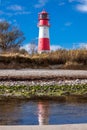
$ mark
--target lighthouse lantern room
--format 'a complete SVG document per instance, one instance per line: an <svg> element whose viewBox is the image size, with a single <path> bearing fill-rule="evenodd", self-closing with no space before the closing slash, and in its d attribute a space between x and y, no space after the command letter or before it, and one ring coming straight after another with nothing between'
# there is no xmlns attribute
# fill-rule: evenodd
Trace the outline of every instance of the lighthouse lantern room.
<svg viewBox="0 0 87 130"><path fill-rule="evenodd" d="M49 52L50 50L50 45L49 32L49 26L50 28L49 21L49 17L47 12L45 11L41 11L43 12L39 13L39 21L38 25L39 29L39 33L38 46L38 53L40 53Z"/></svg>

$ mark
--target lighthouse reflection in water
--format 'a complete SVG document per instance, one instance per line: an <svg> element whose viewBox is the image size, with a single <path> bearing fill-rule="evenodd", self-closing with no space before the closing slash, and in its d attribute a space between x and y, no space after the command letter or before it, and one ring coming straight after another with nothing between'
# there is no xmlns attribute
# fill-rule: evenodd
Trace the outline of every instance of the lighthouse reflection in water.
<svg viewBox="0 0 87 130"><path fill-rule="evenodd" d="M55 101L46 101L41 100L37 101L33 101L15 100L9 101L5 100L7 101L0 101L0 125L44 125L53 124L51 125L60 124L65 124L82 123L87 123L87 104L86 102L78 103L74 100L76 102L71 103L65 102L60 102L62 103Z"/></svg>
<svg viewBox="0 0 87 130"><path fill-rule="evenodd" d="M49 123L49 103L48 102L42 103L44 102L38 102L38 119L39 125L48 125Z"/></svg>

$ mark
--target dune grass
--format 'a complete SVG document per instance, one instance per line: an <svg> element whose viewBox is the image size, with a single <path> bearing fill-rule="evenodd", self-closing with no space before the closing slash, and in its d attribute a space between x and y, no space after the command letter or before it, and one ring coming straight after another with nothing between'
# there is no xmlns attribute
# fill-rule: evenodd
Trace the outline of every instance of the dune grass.
<svg viewBox="0 0 87 130"><path fill-rule="evenodd" d="M0 68L4 68L2 69L9 68L49 68L56 69L54 68L63 69L86 69L87 71L87 50L83 49L80 49L76 50L58 50L54 52L49 53L37 54L32 55L32 56L28 54L23 54L15 53L17 54L9 53L0 54Z"/></svg>

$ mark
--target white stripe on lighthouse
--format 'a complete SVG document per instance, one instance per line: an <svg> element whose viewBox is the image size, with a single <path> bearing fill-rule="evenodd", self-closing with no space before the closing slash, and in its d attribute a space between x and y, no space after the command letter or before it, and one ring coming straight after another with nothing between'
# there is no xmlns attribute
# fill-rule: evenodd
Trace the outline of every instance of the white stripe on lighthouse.
<svg viewBox="0 0 87 130"><path fill-rule="evenodd" d="M49 38L49 27L45 26L40 26L39 29L39 38Z"/></svg>

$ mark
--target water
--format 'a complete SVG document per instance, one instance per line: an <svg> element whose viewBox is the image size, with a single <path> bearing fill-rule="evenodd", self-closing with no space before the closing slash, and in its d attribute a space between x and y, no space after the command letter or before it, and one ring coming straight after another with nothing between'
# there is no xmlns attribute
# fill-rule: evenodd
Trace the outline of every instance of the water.
<svg viewBox="0 0 87 130"><path fill-rule="evenodd" d="M56 101L57 102L51 101L18 101L20 100L16 101L15 100L11 101L0 101L0 125L39 125L56 124L65 124L82 123L87 123L87 103L60 103Z"/></svg>

